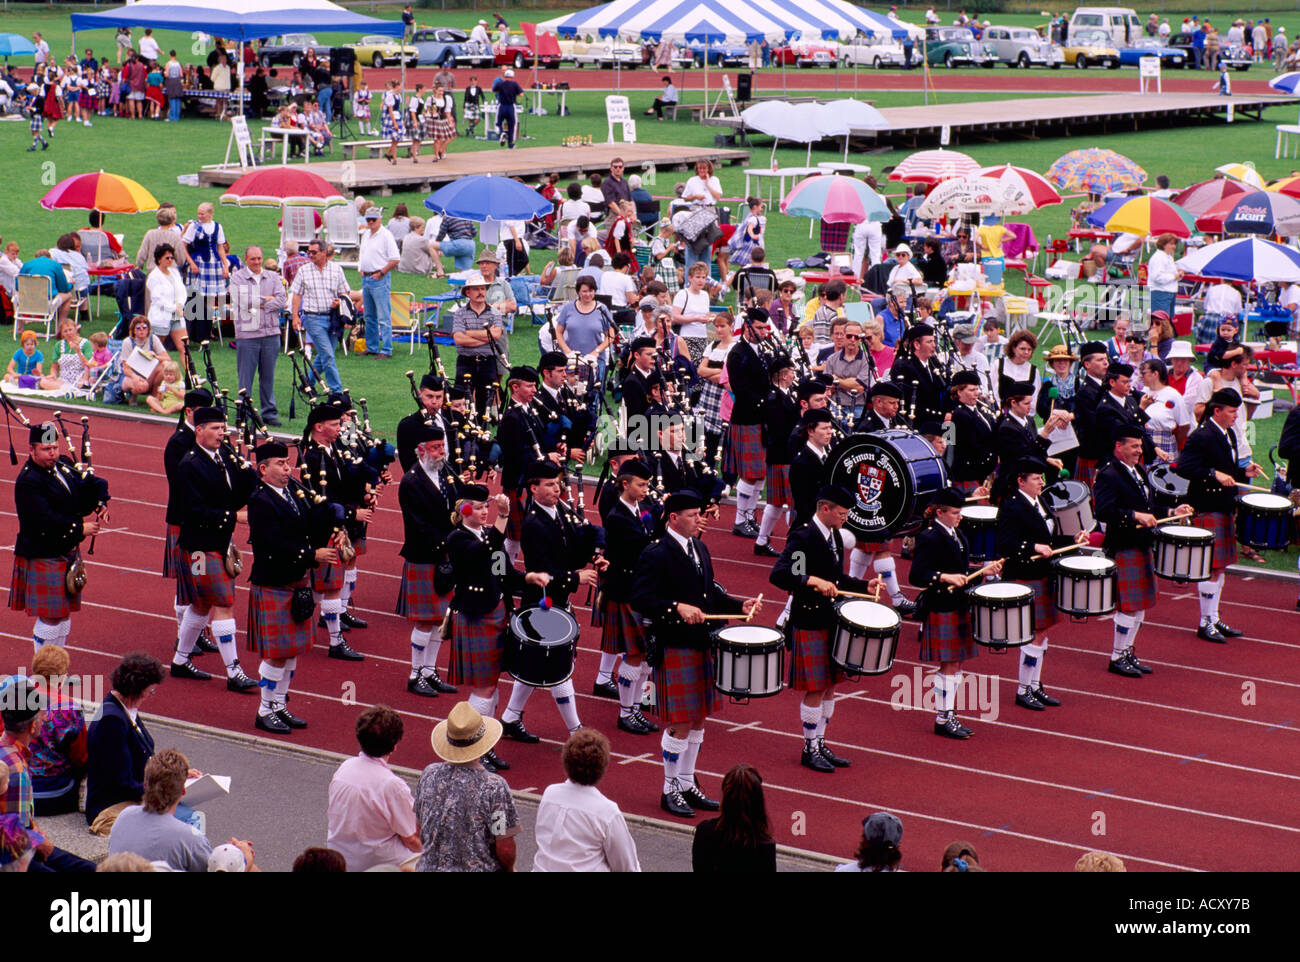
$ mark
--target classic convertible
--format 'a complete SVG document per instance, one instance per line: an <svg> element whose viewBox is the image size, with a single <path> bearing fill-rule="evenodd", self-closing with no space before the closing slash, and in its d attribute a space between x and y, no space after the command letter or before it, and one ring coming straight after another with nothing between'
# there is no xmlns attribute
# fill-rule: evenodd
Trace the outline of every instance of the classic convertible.
<svg viewBox="0 0 1300 962"><path fill-rule="evenodd" d="M481 44L470 43L467 32L453 28L424 28L416 31L413 36L413 44L416 49L419 65L491 67L496 59L491 49Z"/></svg>
<svg viewBox="0 0 1300 962"><path fill-rule="evenodd" d="M364 36L360 41L346 46L355 51L357 59L363 66L370 66L381 68L386 65L399 63L403 53L402 45L394 38L383 36ZM408 66L415 66L418 62L418 54L412 45L406 45L405 50L405 58Z"/></svg>

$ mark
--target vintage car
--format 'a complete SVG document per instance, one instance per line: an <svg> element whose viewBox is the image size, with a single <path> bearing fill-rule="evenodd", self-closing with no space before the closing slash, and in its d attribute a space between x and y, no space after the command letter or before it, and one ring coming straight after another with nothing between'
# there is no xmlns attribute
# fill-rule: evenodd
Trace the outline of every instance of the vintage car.
<svg viewBox="0 0 1300 962"><path fill-rule="evenodd" d="M815 41L793 40L771 50L771 63L775 66L797 66L803 68L822 66L835 67L840 61L840 48L838 44L820 40Z"/></svg>
<svg viewBox="0 0 1300 962"><path fill-rule="evenodd" d="M403 49L400 42L391 37L379 36L365 36L360 41L345 46L355 51L358 62L365 66L381 68L387 65L400 63L403 55ZM418 54L413 45L406 45L405 50L405 58L408 66L415 66L418 62Z"/></svg>
<svg viewBox="0 0 1300 962"><path fill-rule="evenodd" d="M1219 65L1240 71L1245 71L1249 69L1252 63L1252 59L1242 45L1221 43L1219 50ZM1184 66L1189 67L1194 66L1195 56L1192 51L1193 47L1193 38L1191 33L1182 32L1170 36L1168 44L1169 48L1177 48L1185 54Z"/></svg>
<svg viewBox="0 0 1300 962"><path fill-rule="evenodd" d="M890 38L860 38L840 46L841 62L845 65L869 66L878 69L889 67L900 67L904 65L905 59L902 44ZM920 45L916 44L913 53L913 65L920 65Z"/></svg>
<svg viewBox="0 0 1300 962"><path fill-rule="evenodd" d="M586 65L594 65L598 67L611 67L617 64L623 67L633 67L641 65L644 59L641 45L604 38L598 39L587 39L560 39L558 43L560 48L562 60L571 60L575 66L580 68Z"/></svg>
<svg viewBox="0 0 1300 962"><path fill-rule="evenodd" d="M533 50L524 34L509 34L505 43L494 43L493 50L496 64L512 66L517 69L532 65L534 61ZM542 53L536 58L538 65L549 68L559 67L560 55L552 53Z"/></svg>
<svg viewBox="0 0 1300 962"><path fill-rule="evenodd" d="M419 64L449 67L454 65L483 67L494 65L494 56L491 49L482 44L470 42L467 32L454 28L435 28L416 29L412 41L417 51Z"/></svg>
<svg viewBox="0 0 1300 962"><path fill-rule="evenodd" d="M1033 28L1025 27L991 25L983 29L981 42L992 51L998 62L1017 67L1025 68L1035 65L1059 68L1065 61L1064 52L1060 46L1044 39Z"/></svg>
<svg viewBox="0 0 1300 962"><path fill-rule="evenodd" d="M1117 69L1120 65L1119 50L1112 45L1107 32L1100 30L1078 32L1064 48L1064 62L1082 70L1094 65L1103 65L1110 69Z"/></svg>
<svg viewBox="0 0 1300 962"><path fill-rule="evenodd" d="M965 27L927 27L926 32L926 56L928 64L952 67L967 65L977 65L987 68L993 67L997 62L994 56L983 43L975 39L972 31Z"/></svg>
<svg viewBox="0 0 1300 962"><path fill-rule="evenodd" d="M1120 63L1126 66L1138 66L1142 57L1159 57L1163 67L1183 67L1193 62L1188 53L1181 48L1168 46L1158 38L1141 38L1119 49Z"/></svg>
<svg viewBox="0 0 1300 962"><path fill-rule="evenodd" d="M707 50L708 66L739 67L747 66L749 61L749 51L745 45L724 43L719 40L709 44ZM705 66L705 44L699 41L692 41L687 46L695 66Z"/></svg>
<svg viewBox="0 0 1300 962"><path fill-rule="evenodd" d="M303 55L307 49L313 49L319 57L327 57L329 48L327 44L320 44L312 34L287 34L277 38L273 38L259 48L257 54L260 65L267 68L282 64L291 64L296 69L299 65Z"/></svg>

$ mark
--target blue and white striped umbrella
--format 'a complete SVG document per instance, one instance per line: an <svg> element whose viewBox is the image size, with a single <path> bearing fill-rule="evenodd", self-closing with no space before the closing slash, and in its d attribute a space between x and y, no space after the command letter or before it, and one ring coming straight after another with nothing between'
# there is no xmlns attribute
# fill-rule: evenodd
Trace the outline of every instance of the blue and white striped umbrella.
<svg viewBox="0 0 1300 962"><path fill-rule="evenodd" d="M1293 71L1271 78L1268 82L1269 87L1283 93L1291 94L1296 92L1297 88L1300 88L1300 72Z"/></svg>
<svg viewBox="0 0 1300 962"><path fill-rule="evenodd" d="M1184 271L1208 277L1247 282L1300 282L1300 253L1292 248L1255 237L1248 237L1224 241L1207 246L1182 257L1175 265Z"/></svg>

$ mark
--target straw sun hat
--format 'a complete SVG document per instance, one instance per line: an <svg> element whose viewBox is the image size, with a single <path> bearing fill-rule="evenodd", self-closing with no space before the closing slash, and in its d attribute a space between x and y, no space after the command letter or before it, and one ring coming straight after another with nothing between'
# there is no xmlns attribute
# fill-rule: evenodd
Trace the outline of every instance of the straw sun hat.
<svg viewBox="0 0 1300 962"><path fill-rule="evenodd" d="M454 763L467 763L476 760L492 749L502 736L502 723L493 717L485 718L465 700L454 706L447 719L436 726L431 735L431 743L436 754L446 761Z"/></svg>

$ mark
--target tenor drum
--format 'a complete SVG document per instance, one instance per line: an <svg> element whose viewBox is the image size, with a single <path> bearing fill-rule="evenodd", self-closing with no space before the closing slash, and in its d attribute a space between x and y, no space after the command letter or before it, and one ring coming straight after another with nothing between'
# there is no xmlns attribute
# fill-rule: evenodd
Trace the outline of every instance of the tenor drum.
<svg viewBox="0 0 1300 962"><path fill-rule="evenodd" d="M905 430L892 429L874 433L850 435L833 453L830 481L855 494L855 504L849 511L846 527L857 537L878 541L918 531L923 511L937 492L948 486L948 475L943 460L921 435Z"/></svg>
<svg viewBox="0 0 1300 962"><path fill-rule="evenodd" d="M752 698L773 696L781 692L783 684L785 647L783 634L776 629L760 626L736 625L722 628L712 632L715 689L734 698Z"/></svg>
<svg viewBox="0 0 1300 962"><path fill-rule="evenodd" d="M1079 556L1055 559L1053 566L1056 578L1055 591L1055 603L1058 610L1074 617L1100 616L1114 611L1116 606L1116 563L1108 558Z"/></svg>
<svg viewBox="0 0 1300 962"><path fill-rule="evenodd" d="M1059 535L1072 537L1080 532L1090 532L1096 525L1090 501L1090 493L1088 487L1079 481L1070 480L1059 481L1043 490L1042 499L1045 509L1056 518Z"/></svg>
<svg viewBox="0 0 1300 962"><path fill-rule="evenodd" d="M1148 470L1148 476L1151 483L1153 505L1162 517L1172 514L1178 504L1185 501L1189 490L1189 482L1176 473L1167 462L1162 462Z"/></svg>
<svg viewBox="0 0 1300 962"><path fill-rule="evenodd" d="M978 644L996 649L1022 646L1033 642L1033 591L1027 586L1011 582L999 582L966 589L971 610L973 640Z"/></svg>
<svg viewBox="0 0 1300 962"><path fill-rule="evenodd" d="M1237 541L1254 548L1268 550L1284 550L1292 543L1295 527L1293 506L1288 498L1276 494L1251 492L1238 498L1236 525Z"/></svg>
<svg viewBox="0 0 1300 962"><path fill-rule="evenodd" d="M970 547L970 560L978 564L989 562L996 557L995 541L997 508L990 505L968 505L961 509L961 530L966 534Z"/></svg>
<svg viewBox="0 0 1300 962"><path fill-rule="evenodd" d="M1154 571L1160 577L1181 582L1196 582L1210 580L1215 535L1210 530L1191 526L1166 525L1157 527L1153 535Z"/></svg>
<svg viewBox="0 0 1300 962"><path fill-rule="evenodd" d="M570 679L574 670L580 626L571 614L559 608L531 607L514 614L509 621L504 657L505 669L518 680L535 687L554 687Z"/></svg>
<svg viewBox="0 0 1300 962"><path fill-rule="evenodd" d="M838 623L832 636L831 659L837 668L851 675L873 675L885 673L892 667L900 634L901 622L897 612L887 606L864 600L846 600L834 604Z"/></svg>

